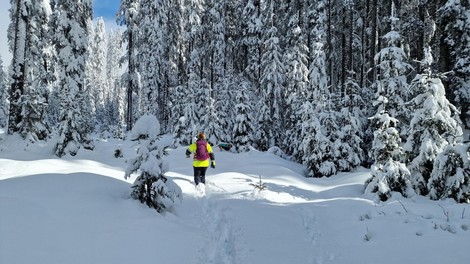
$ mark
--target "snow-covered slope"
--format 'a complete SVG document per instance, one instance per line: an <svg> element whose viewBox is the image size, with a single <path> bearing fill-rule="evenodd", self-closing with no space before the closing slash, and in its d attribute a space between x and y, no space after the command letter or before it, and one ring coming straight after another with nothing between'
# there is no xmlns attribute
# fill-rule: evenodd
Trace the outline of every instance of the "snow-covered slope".
<svg viewBox="0 0 470 264"><path fill-rule="evenodd" d="M239 154L215 150L217 169L209 168L205 196L195 189L192 183L191 160L184 157L185 148L171 149L167 158L170 168L168 175L183 189L184 199L169 213L162 215L129 197L132 181L124 181L125 160L136 154L129 142L98 141L95 151L80 151L76 157L55 158L49 144L26 145L16 138L7 137L0 141L0 264L7 264L126 264L131 263L242 264L370 263L393 264L400 263L466 263L470 258L470 206L448 201L431 201L422 197L407 199L397 196L384 204L362 194L363 183L369 176L368 169L321 179L305 178L303 166L282 159L272 154L255 151ZM122 146L125 158L114 158L114 151L118 145ZM253 187L261 178L267 189L260 192Z"/></svg>

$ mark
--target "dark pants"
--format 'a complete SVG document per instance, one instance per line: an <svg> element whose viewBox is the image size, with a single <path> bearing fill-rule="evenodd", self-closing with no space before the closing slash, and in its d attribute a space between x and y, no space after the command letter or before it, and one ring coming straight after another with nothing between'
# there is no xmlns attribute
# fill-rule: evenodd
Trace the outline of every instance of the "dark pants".
<svg viewBox="0 0 470 264"><path fill-rule="evenodd" d="M198 185L201 181L201 183L205 184L205 176L207 168L208 167L193 167L194 169L194 180L196 185Z"/></svg>

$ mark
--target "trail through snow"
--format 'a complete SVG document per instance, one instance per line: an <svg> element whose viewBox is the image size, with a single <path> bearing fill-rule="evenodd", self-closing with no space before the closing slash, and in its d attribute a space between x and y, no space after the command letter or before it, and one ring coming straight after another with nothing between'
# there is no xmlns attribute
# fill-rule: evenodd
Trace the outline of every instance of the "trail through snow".
<svg viewBox="0 0 470 264"><path fill-rule="evenodd" d="M50 143L29 146L19 140L7 138L0 141L0 264L84 264L122 263L249 264L267 263L274 264L346 264L355 263L368 264L437 263L461 264L470 259L470 205L458 204L451 200L431 201L424 197L405 198L395 195L389 202L381 203L363 194L363 183L370 175L368 170L364 169L327 178L305 178L303 166L282 159L272 154L254 151L239 154L216 150L217 169L208 169L204 192L198 191L193 182L191 160L184 156L185 148L171 149L167 158L170 170L168 174L183 190L183 201L175 206L172 211L161 215L129 197L134 177L126 181L123 177L127 158L132 158L136 151L129 142L98 141L95 151L80 151L77 156L59 159L52 155ZM113 154L118 145L122 147L124 158L114 158ZM261 192L252 186L259 182L259 178L268 188Z"/></svg>

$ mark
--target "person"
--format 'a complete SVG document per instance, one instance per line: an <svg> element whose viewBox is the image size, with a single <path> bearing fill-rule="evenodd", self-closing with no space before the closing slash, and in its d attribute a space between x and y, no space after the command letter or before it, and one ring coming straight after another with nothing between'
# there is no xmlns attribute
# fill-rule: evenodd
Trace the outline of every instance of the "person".
<svg viewBox="0 0 470 264"><path fill-rule="evenodd" d="M205 134L201 132L198 134L196 142L192 143L186 151L186 157L189 158L191 154L194 154L193 166L194 172L194 180L196 187L200 183L205 184L205 177L206 171L210 164L211 168L215 168L215 157L210 144L206 140Z"/></svg>
<svg viewBox="0 0 470 264"><path fill-rule="evenodd" d="M232 148L232 144L223 142L222 142L218 144L218 146L220 150L224 150L228 151Z"/></svg>

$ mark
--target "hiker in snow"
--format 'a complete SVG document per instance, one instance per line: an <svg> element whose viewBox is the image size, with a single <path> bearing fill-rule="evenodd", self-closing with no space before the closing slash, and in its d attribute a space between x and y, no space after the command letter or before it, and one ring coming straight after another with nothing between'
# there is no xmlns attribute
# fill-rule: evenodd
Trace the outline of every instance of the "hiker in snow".
<svg viewBox="0 0 470 264"><path fill-rule="evenodd" d="M232 149L232 144L223 142L221 143L219 143L218 146L220 150L230 151L231 147Z"/></svg>
<svg viewBox="0 0 470 264"><path fill-rule="evenodd" d="M200 182L205 184L205 173L210 164L211 168L215 168L215 158L211 146L206 140L205 134L201 132L198 134L196 142L191 144L186 151L186 157L190 158L191 153L194 153L194 159L193 163L194 173L194 181L197 186Z"/></svg>

